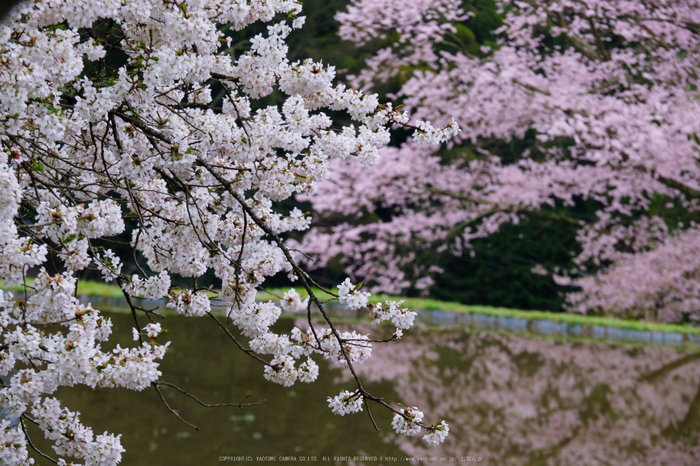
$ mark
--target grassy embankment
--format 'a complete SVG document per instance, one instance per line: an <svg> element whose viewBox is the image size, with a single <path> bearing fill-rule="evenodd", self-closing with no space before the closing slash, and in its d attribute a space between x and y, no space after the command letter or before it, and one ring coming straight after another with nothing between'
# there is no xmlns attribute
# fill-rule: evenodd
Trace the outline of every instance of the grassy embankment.
<svg viewBox="0 0 700 466"><path fill-rule="evenodd" d="M633 330L660 332L673 332L691 334L700 334L700 328L687 325L664 324L660 323L626 320L608 317L585 316L576 314L544 312L540 311L524 311L515 309L497 308L487 306L467 305L454 302L446 302L423 298L402 298L380 294L376 294L371 297L371 302L382 302L388 299L405 299L404 306L409 308L464 313L475 313L503 317L514 317L532 320L547 320L571 324L596 325ZM86 296L96 296L112 298L119 298L123 296L118 286L99 282L88 282L80 281L78 290L78 294ZM264 292L259 292L257 299L262 301L275 300L282 296L287 289L269 289ZM0 287L4 289L19 292L23 292L23 286L5 287L0 282ZM320 299L327 299L331 296L319 290L314 291ZM296 288L303 300L307 295L304 289Z"/></svg>

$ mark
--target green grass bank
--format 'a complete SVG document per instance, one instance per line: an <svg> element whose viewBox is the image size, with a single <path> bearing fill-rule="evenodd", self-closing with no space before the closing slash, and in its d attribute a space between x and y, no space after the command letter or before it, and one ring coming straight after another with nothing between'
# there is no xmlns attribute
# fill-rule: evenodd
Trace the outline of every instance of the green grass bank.
<svg viewBox="0 0 700 466"><path fill-rule="evenodd" d="M373 302L382 302L388 299L397 300L404 300L404 306L409 308L461 313L472 313L502 317L513 317L534 320L546 320L571 324L594 325L632 330L659 332L671 332L685 334L700 334L700 327L696 327L686 324L682 325L620 319L609 317L587 316L577 314L530 311L474 305L465 305L460 303L440 301L427 298L404 298L382 294L373 294L369 300ZM123 298L122 292L117 285L90 281L80 281L77 292L81 296L96 296L110 298ZM263 301L280 299L289 288L267 289L258 293L257 299ZM23 286L15 286L7 287L0 284L0 288L7 291L24 292ZM315 293L322 300L330 299L332 296L316 288ZM303 300L307 295L304 289L296 288Z"/></svg>

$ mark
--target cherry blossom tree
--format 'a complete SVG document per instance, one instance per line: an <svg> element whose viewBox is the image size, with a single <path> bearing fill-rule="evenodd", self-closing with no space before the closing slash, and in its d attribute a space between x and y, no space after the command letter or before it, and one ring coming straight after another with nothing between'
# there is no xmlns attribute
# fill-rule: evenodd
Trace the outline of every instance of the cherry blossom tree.
<svg viewBox="0 0 700 466"><path fill-rule="evenodd" d="M653 317L667 321L695 321L698 317L698 210L700 197L698 64L700 60L700 9L694 2L674 1L527 0L496 3L503 24L491 32L493 42L475 37L480 2L451 0L397 1L353 0L347 10L338 14L341 37L376 51L350 82L360 89L394 89L394 97L403 103L414 119L444 124L455 118L463 131L440 149L419 146L420 136L383 152L383 157L372 172L362 172L354 161L340 162L329 180L319 185L317 196L308 197L322 221L304 240L304 247L317 254L315 263L323 266L339 256L350 275L363 277L373 289L396 293L412 288L427 290L438 272L435 252L473 255L472 240L490 236L504 223L537 218L577 227L581 250L571 271L534 267L536 273L551 275L559 284L576 286L581 290L566 297L569 310ZM598 205L594 219L582 219L566 214L584 202ZM524 148L516 153L502 149L515 141Z"/></svg>
<svg viewBox="0 0 700 466"><path fill-rule="evenodd" d="M394 411L396 430L411 435L423 432L428 443L441 443L449 431L444 420L431 425L417 408L398 408L366 392L354 368L370 357L375 340L368 334L338 331L310 286L314 285L284 240L289 231L307 229L310 220L298 209L280 213L278 203L296 193L308 193L329 174L329 158L356 158L367 166L376 163L393 124L408 126L406 115L378 102L377 96L333 85L334 68L310 61L289 63L285 38L304 23L300 4L293 0L190 0L31 1L17 5L0 25L0 276L6 285L23 285L24 297L0 291L0 401L10 413L0 424L0 454L3 464L32 464L37 455L58 464L114 465L120 462L122 448L118 434L96 435L52 395L59 386L122 387L133 390L155 389L168 410L179 417L160 392L165 386L189 396L188 391L161 381L158 361L167 353L162 316L137 299L167 299L167 307L186 316L208 316L238 347L260 362L266 379L287 386L315 381L319 369L312 356L319 355L347 366L358 388L328 398L330 409L340 415L370 409L370 401ZM106 280L119 284L133 316L133 347L114 346L110 318L75 298L82 270L98 269ZM255 302L256 288L277 272L288 272L310 295L304 302L294 290L286 294L280 304ZM396 328L392 341L412 325L415 313L394 302L368 306L374 322L391 321ZM255 22L271 22L266 33L252 36L248 52L231 55L231 37L222 31L242 31ZM334 297L356 310L368 305L368 295L346 279ZM280 335L269 329L282 312L306 311L307 324ZM457 133L454 123L439 131L424 123L412 126L417 137L438 145ZM54 454L35 449L26 425L35 424L54 445ZM128 238L133 257L122 257L108 246L113 238ZM208 292L227 304L226 322L212 312ZM209 271L223 284L217 293L197 279ZM344 126L332 121L329 111L343 111L354 121ZM134 275L121 272L127 259L139 269ZM327 326L311 325L314 313L322 314ZM176 276L189 280L187 288L172 286ZM274 92L279 106L261 103Z"/></svg>

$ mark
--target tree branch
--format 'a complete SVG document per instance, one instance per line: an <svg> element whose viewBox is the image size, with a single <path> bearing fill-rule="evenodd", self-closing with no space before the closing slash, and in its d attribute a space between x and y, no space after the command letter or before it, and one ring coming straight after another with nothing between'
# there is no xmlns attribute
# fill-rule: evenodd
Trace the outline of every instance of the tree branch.
<svg viewBox="0 0 700 466"><path fill-rule="evenodd" d="M671 188L679 191L689 198L694 199L700 199L700 190L686 185L676 180L667 177L659 176L658 180L665 185Z"/></svg>
<svg viewBox="0 0 700 466"><path fill-rule="evenodd" d="M154 382L155 384L160 385L167 386L173 388L181 393L194 400L201 405L205 407L210 408L230 406L234 406L242 409L245 407L257 405L261 404L267 400L262 400L258 402L250 403L223 403L209 404L202 401L198 398L187 391L174 384L167 382Z"/></svg>

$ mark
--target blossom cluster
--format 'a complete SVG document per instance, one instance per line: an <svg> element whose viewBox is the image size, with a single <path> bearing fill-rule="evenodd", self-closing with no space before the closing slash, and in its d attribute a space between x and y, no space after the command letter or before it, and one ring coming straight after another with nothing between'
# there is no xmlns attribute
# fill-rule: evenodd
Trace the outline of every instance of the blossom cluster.
<svg viewBox="0 0 700 466"><path fill-rule="evenodd" d="M362 364L371 356L372 350L372 344L368 341L370 336L360 334L355 331L338 332L342 345L334 331L328 328L310 328L306 333L296 327L292 330L291 337L292 341L300 347L304 354L308 354L319 353L329 360L340 366L345 366L349 364Z"/></svg>
<svg viewBox="0 0 700 466"><path fill-rule="evenodd" d="M159 341L164 329L156 322L144 326L138 319L153 315L138 299L168 300L167 306L186 316L212 315L209 297L201 288L174 289L173 282L183 278L195 281L210 271L223 285L216 297L228 308L227 318L249 341L246 350L264 363L264 378L283 385L316 380L319 366L307 356L317 353L345 366L366 361L372 350L368 335L311 328L306 333L278 334L271 329L281 312L311 309L295 292L287 293L280 304L255 302L256 289L269 277L283 271L309 284L283 234L309 228L310 219L297 208L287 212L276 203L299 193L314 193L319 182L329 177L330 159L357 159L362 165L377 165L380 149L389 142L391 125L408 125L408 116L389 105L380 105L377 96L334 84L335 68L308 60L289 63L286 39L303 21L301 4L294 0L223 1L105 0L100 2L36 0L19 3L0 24L0 278L7 284L23 284L28 293L24 300L0 291L0 335L5 343L0 353L0 402L22 421L31 416L55 445L56 463L117 464L122 450L119 435L95 435L51 396L59 386L122 387L140 391L159 382L158 366L168 347ZM82 304L74 297L78 278L86 269L97 269L107 281L117 281L136 320L133 333L136 346L103 351L99 344L111 338L112 322L89 304ZM29 464L28 438L2 422L0 456L6 464ZM234 56L226 51L231 38L221 24L239 32L257 21L270 23L265 31L251 38L249 50ZM127 258L104 246L117 237L130 241L129 274L123 271ZM348 281L341 300L360 308L367 304L366 294L352 289ZM438 131L425 124L426 143L455 132L454 126ZM279 105L252 102L277 91ZM333 112L345 112L350 120L334 121ZM41 267L49 261L58 274L49 274Z"/></svg>
<svg viewBox="0 0 700 466"><path fill-rule="evenodd" d="M338 292L339 302L343 304L347 304L350 309L356 310L367 306L370 293L359 291L360 285L356 286L351 283L349 278L346 278L346 280L338 286Z"/></svg>
<svg viewBox="0 0 700 466"><path fill-rule="evenodd" d="M167 307L176 309L175 310L180 314L187 316L201 316L211 311L211 304L206 292L193 292L190 290L186 290L182 292L175 294L167 305Z"/></svg>
<svg viewBox="0 0 700 466"><path fill-rule="evenodd" d="M54 450L60 455L72 457L83 458L87 464L102 465L119 463L121 459L121 454L124 450L120 441L120 436L115 436L107 433L95 436L90 428L83 425L79 420L79 413L70 411L66 408L62 408L59 402L54 398L46 398L32 409L32 415L39 425L47 434L47 438L55 441Z"/></svg>
<svg viewBox="0 0 700 466"><path fill-rule="evenodd" d="M8 410L10 418L19 418L30 412L48 438L56 441L54 448L57 454L85 460L89 464L115 464L120 461L123 450L118 436L107 434L94 437L91 430L78 422L77 414L61 408L55 398L45 398L61 386L86 385L92 387L122 387L133 390L143 390L160 377L158 360L162 359L168 345L142 343L138 348L122 348L118 345L111 351L101 351L99 342L108 340L112 330L111 321L89 305L81 304L73 295L77 279L69 273L50 276L43 270L35 282L34 291L24 305L8 293L3 293L0 302L0 318L6 349L1 352L0 374L4 377L14 370L8 384L0 390L0 401ZM14 438L13 444L4 443L0 451L7 464L30 464L26 454L27 439L3 421L3 438ZM47 333L39 329L49 323L63 326L66 332ZM150 324L145 328L149 336L156 338L160 331L159 324ZM28 364L32 368L16 370Z"/></svg>
<svg viewBox="0 0 700 466"><path fill-rule="evenodd" d="M340 394L334 397L328 397L327 401L333 413L337 415L344 416L345 414L354 413L362 411L363 396L355 391L355 393L348 391L342 391Z"/></svg>
<svg viewBox="0 0 700 466"><path fill-rule="evenodd" d="M284 293L282 300L280 302L282 309L287 312L302 312L307 309L309 301L308 296L303 302L300 296L296 290L293 288Z"/></svg>
<svg viewBox="0 0 700 466"><path fill-rule="evenodd" d="M392 421L392 426L397 433L409 436L413 436L421 432L422 420L424 416L423 412L416 407L404 407L406 408L401 408L400 413L395 415Z"/></svg>
<svg viewBox="0 0 700 466"><path fill-rule="evenodd" d="M413 326L417 313L413 310L406 308L401 308L401 304L405 301L398 301L387 300L384 305L381 303L373 303L369 306L373 324L378 324L384 321L391 321L396 327L395 335L401 338L402 331L408 329Z"/></svg>
<svg viewBox="0 0 700 466"><path fill-rule="evenodd" d="M144 279L137 275L133 275L129 284L126 290L128 294L135 297L142 296L147 299L158 300L167 294L170 288L171 282L169 274L165 271L161 271L159 275L155 275Z"/></svg>
<svg viewBox="0 0 700 466"><path fill-rule="evenodd" d="M437 425L431 426L427 426L423 423L424 413L416 407L406 407L400 409L400 412L395 415L392 422L392 426L398 434L402 434L408 436L414 436L419 434L424 427L430 432L422 438L430 445L438 445L444 442L449 432L449 425L442 419Z"/></svg>

